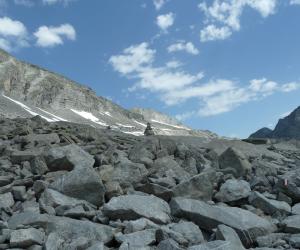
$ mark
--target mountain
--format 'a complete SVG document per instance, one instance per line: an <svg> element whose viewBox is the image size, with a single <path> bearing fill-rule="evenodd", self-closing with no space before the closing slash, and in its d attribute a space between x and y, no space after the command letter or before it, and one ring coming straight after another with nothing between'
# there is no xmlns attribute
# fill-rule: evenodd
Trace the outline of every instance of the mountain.
<svg viewBox="0 0 300 250"><path fill-rule="evenodd" d="M28 63L22 62L18 60L3 50L0 50L0 116L8 118L14 118L18 117L29 118L32 116L39 115L50 122L61 121L66 121L75 123L88 124L94 127L104 128L109 126L114 130L118 130L125 133L136 135L143 135L147 122L150 122L156 134L167 135L201 136L207 138L213 138L217 136L209 131L201 131L193 130L181 124L174 119L154 111L148 111L145 109L137 109L130 111L125 109L105 98L97 96L93 90L83 85L77 83L62 76Z"/></svg>
<svg viewBox="0 0 300 250"><path fill-rule="evenodd" d="M271 129L265 128L261 129L254 133L250 135L250 138L274 138L295 139L300 139L300 107L298 107L289 115L279 120L274 130L269 130Z"/></svg>

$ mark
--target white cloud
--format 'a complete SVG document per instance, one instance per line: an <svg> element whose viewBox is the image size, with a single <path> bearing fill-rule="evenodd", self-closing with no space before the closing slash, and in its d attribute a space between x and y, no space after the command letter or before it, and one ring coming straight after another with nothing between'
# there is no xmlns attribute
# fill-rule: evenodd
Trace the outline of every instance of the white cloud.
<svg viewBox="0 0 300 250"><path fill-rule="evenodd" d="M21 47L25 47L29 45L27 41L28 37L27 29L23 23L17 20L13 20L8 17L3 17L1 18L0 19L0 47L5 50L10 51L17 49Z"/></svg>
<svg viewBox="0 0 300 250"><path fill-rule="evenodd" d="M153 0L153 3L156 9L156 10L160 10L166 2L166 0Z"/></svg>
<svg viewBox="0 0 300 250"><path fill-rule="evenodd" d="M168 48L168 52L171 53L171 52L184 51L190 54L194 55L198 55L199 53L199 51L192 42L185 42L181 41L179 42L178 42L169 46Z"/></svg>
<svg viewBox="0 0 300 250"><path fill-rule="evenodd" d="M65 5L67 5L71 2L76 0L42 0L43 4L49 5L58 4L56 3L61 3Z"/></svg>
<svg viewBox="0 0 300 250"><path fill-rule="evenodd" d="M196 114L200 116L209 116L221 114L232 110L245 103L260 100L272 94L276 93L294 91L300 88L300 83L296 82L282 84L272 81L270 81L265 78L252 80L247 84L242 85L237 82L226 79L215 79L204 81L204 74L201 72L195 74L191 74L181 69L182 64L177 61L169 61L165 66L159 67L154 66L155 60L156 50L150 48L148 42L132 46L124 50L122 54L110 57L109 63L113 66L114 70L136 83L128 90L132 91L145 90L158 95L162 101L167 105L176 105L194 99L199 102L199 106L197 110L192 110L177 117L182 119L187 118L192 114Z"/></svg>
<svg viewBox="0 0 300 250"><path fill-rule="evenodd" d="M34 6L34 2L31 0L14 0L14 3L17 5L21 5L27 7L32 7Z"/></svg>
<svg viewBox="0 0 300 250"><path fill-rule="evenodd" d="M157 18L156 22L160 29L164 30L162 31L167 31L167 29L171 27L174 24L175 16L174 14L170 12L170 13L163 15L159 15Z"/></svg>
<svg viewBox="0 0 300 250"><path fill-rule="evenodd" d="M204 37L203 41L211 41L219 39L224 39L229 38L233 31L239 31L241 27L240 21L242 13L247 6L257 11L264 18L265 18L275 13L276 8L277 4L277 0L214 0L212 4L209 7L206 2L199 3L199 8L203 11L206 16L206 21L207 25L201 32L201 38ZM220 27L218 28L215 27L216 22ZM215 37L217 39L212 39Z"/></svg>
<svg viewBox="0 0 300 250"><path fill-rule="evenodd" d="M290 4L293 5L300 5L300 0L290 0Z"/></svg>
<svg viewBox="0 0 300 250"><path fill-rule="evenodd" d="M36 45L40 47L53 47L58 45L62 45L64 43L64 39L68 39L73 41L76 40L76 32L73 26L69 24L64 24L57 27L50 26L50 27L46 26L42 26L38 28L38 29L34 34L37 40Z"/></svg>
<svg viewBox="0 0 300 250"><path fill-rule="evenodd" d="M203 42L218 40L224 40L231 36L232 32L230 29L231 28L226 27L226 26L219 28L214 25L207 25L200 33L200 40Z"/></svg>

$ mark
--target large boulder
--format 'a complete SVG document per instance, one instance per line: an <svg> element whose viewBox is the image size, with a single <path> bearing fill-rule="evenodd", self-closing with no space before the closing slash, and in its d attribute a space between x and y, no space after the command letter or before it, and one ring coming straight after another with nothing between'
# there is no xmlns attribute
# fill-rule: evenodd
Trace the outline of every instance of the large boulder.
<svg viewBox="0 0 300 250"><path fill-rule="evenodd" d="M219 240L229 241L232 245L233 246L232 250L243 250L245 249L239 237L235 231L231 228L225 225L219 225L216 232L216 239Z"/></svg>
<svg viewBox="0 0 300 250"><path fill-rule="evenodd" d="M231 147L230 147L222 153L219 158L219 166L224 172L233 174L236 178L247 175L251 170L251 166L245 155L240 151L235 148Z"/></svg>
<svg viewBox="0 0 300 250"><path fill-rule="evenodd" d="M229 179L221 186L220 190L215 196L216 199L222 202L231 202L238 201L242 199L246 198L250 195L251 191L250 184L247 182L243 180Z"/></svg>
<svg viewBox="0 0 300 250"><path fill-rule="evenodd" d="M37 229L33 228L30 228L26 229L21 229L13 231L12 232L10 238L10 245L11 247L15 247L24 248L29 247L35 244L42 245L45 238L45 233Z"/></svg>
<svg viewBox="0 0 300 250"><path fill-rule="evenodd" d="M286 218L282 223L284 226L284 230L286 233L299 234L300 232L300 215L294 215Z"/></svg>
<svg viewBox="0 0 300 250"><path fill-rule="evenodd" d="M26 212L24 213L14 214L10 219L8 223L9 229L15 230L19 225L30 226L38 226L43 229L49 234L53 232L58 234L62 238L66 240L76 239L80 237L85 237L91 240L97 240L106 243L111 241L116 231L115 229L109 226L91 222L87 221L76 220L65 217L49 216L51 215L33 213L31 212Z"/></svg>
<svg viewBox="0 0 300 250"><path fill-rule="evenodd" d="M300 202L300 177L299 179L300 173L300 169L295 169L297 170L289 171L283 175L279 176L278 177L278 181L276 185L277 189L288 196L293 199L294 202Z"/></svg>
<svg viewBox="0 0 300 250"><path fill-rule="evenodd" d="M71 197L87 201L97 206L101 206L104 202L105 188L100 178L96 172L91 168L78 168L59 177L50 185L50 188L58 191L59 192Z"/></svg>
<svg viewBox="0 0 300 250"><path fill-rule="evenodd" d="M213 193L214 185L214 181L216 181L216 172L211 170L212 171L207 171L193 177L186 181L182 182L176 186L173 190L173 193L175 197L184 197L193 199L204 200L206 201L211 200Z"/></svg>
<svg viewBox="0 0 300 250"><path fill-rule="evenodd" d="M168 203L161 199L154 196L144 195L125 195L123 196L115 197L111 199L108 203L103 206L103 213L111 219L132 220L138 219L143 217L153 221L160 224L165 224L170 222L170 209Z"/></svg>
<svg viewBox="0 0 300 250"><path fill-rule="evenodd" d="M219 225L222 224L226 225L234 229L238 233L244 244L249 245L256 237L268 234L276 230L276 227L270 222L246 210L235 207L218 206L210 205L205 202L190 199L178 198L173 198L170 204L172 215L180 218L184 218L192 221L198 225L201 228L205 230L211 231Z"/></svg>
<svg viewBox="0 0 300 250"><path fill-rule="evenodd" d="M284 214L282 215L290 214L291 212L291 208L289 204L283 201L279 201L266 198L264 195L259 193L255 191L249 197L249 203L254 206L260 209L267 214L271 215L275 215L275 214L279 215Z"/></svg>
<svg viewBox="0 0 300 250"><path fill-rule="evenodd" d="M78 146L74 144L70 144L70 145L59 147L54 147L49 150L50 151L45 152L44 156L48 167L50 171L68 170L68 171L72 170L76 167L80 167L84 168L93 167L95 161L93 157Z"/></svg>

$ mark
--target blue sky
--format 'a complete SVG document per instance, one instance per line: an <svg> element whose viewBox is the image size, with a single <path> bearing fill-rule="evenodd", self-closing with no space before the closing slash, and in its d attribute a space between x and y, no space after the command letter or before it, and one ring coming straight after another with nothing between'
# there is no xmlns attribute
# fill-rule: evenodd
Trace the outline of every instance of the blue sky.
<svg viewBox="0 0 300 250"><path fill-rule="evenodd" d="M299 106L300 82L300 0L134 0L0 0L0 47L4 48L20 59L36 64L66 76L95 90L98 95L106 97L126 108L139 107L151 108L182 119L185 124L198 129L208 129L221 135L245 137L259 128L267 126L273 127L279 118Z"/></svg>

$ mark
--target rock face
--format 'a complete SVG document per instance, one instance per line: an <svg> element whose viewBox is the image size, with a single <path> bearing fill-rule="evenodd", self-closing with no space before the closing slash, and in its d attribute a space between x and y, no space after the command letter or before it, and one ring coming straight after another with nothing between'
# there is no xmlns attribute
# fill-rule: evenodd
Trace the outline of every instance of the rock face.
<svg viewBox="0 0 300 250"><path fill-rule="evenodd" d="M157 112L144 110L140 113L138 109L131 111L125 109L105 98L97 96L95 92L89 88L79 84L62 76L36 66L19 61L4 51L0 49L0 115L8 118L25 117L30 117L34 115L39 115L51 122L66 121L84 124L88 124L100 128L107 128L135 135L143 135L147 122L157 121L153 127L155 134L197 136L209 139L217 137L216 135L208 131L199 131L193 130L181 124L176 120Z"/></svg>
<svg viewBox="0 0 300 250"><path fill-rule="evenodd" d="M298 169L300 157L298 141L273 141L269 144L255 144L236 140L216 139L209 142L198 137L135 136L111 130L66 122L48 122L40 117L10 119L0 118L0 249L44 249L48 250L81 249L141 250L228 249L232 250L255 249L299 249L299 213L299 173Z"/></svg>
<svg viewBox="0 0 300 250"><path fill-rule="evenodd" d="M300 139L300 107L298 107L291 113L286 117L279 120L274 130L272 130L264 128L259 130L251 135L249 136L252 138L275 138L296 139Z"/></svg>

